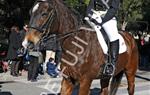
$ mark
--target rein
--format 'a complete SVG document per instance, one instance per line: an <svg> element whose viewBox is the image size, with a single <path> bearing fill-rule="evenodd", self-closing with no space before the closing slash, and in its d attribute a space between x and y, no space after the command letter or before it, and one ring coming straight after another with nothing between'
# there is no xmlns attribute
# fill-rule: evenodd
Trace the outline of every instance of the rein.
<svg viewBox="0 0 150 95"><path fill-rule="evenodd" d="M69 36L78 32L79 32L80 29L76 29L78 30L73 30L67 33L63 34L51 35L49 37L48 36L46 40L44 38L44 41L46 41L50 39L54 37L57 37L57 41L61 41L60 40L65 38ZM55 33L54 32L54 34L55 34Z"/></svg>
<svg viewBox="0 0 150 95"><path fill-rule="evenodd" d="M79 32L80 29L76 29L78 30L72 30L71 32L63 34L59 34L55 35L51 34L51 35L45 38L40 39L37 44L36 44L34 49L37 50L38 50L40 49L35 47L44 46L45 44L45 42L51 39L56 37L56 41L59 41L70 36L71 35ZM51 42L53 41L48 41ZM55 33L54 32L54 34L55 34Z"/></svg>
<svg viewBox="0 0 150 95"><path fill-rule="evenodd" d="M42 33L40 34L41 38L38 42L37 45L44 44L45 41L46 43L46 41L55 37L58 38L56 40L58 41L67 37L73 34L78 32L80 29L81 28L76 28L76 29L69 31L71 32L60 34L52 33L50 29L51 29L51 26L56 16L54 16L58 14L57 13L56 11L58 10L55 10L55 5L52 10L49 12L48 17L47 19L41 27L36 27L29 25L27 28L33 29L36 30L36 31ZM39 0L36 2L48 2L49 3L47 0L43 1ZM55 34L57 35L52 35Z"/></svg>

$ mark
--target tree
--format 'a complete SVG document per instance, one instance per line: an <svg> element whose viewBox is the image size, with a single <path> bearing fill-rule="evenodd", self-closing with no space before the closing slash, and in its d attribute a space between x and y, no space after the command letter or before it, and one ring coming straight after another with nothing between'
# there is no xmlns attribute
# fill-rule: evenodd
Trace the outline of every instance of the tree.
<svg viewBox="0 0 150 95"><path fill-rule="evenodd" d="M144 17L143 16L142 10L143 0L121 0L121 5L118 13L119 23L120 26L122 30L125 30L126 27L129 22L134 22L138 20L140 20ZM79 4L81 1L84 2L85 5L89 5L88 4L90 0L66 0L66 2L73 8L77 8L75 7L81 4ZM79 11L81 11L82 7L81 8L80 6ZM83 12L83 11L81 12L82 14ZM85 8L84 10L85 13Z"/></svg>
<svg viewBox="0 0 150 95"><path fill-rule="evenodd" d="M143 20L149 22L149 28L147 29L150 29L150 9L149 4L150 6L150 0L144 0L142 8Z"/></svg>
<svg viewBox="0 0 150 95"><path fill-rule="evenodd" d="M150 0L144 0L146 2L143 2L143 0L126 0L122 0L122 4L120 9L118 13L119 20L120 24L122 30L125 30L126 27L129 22L133 22L141 19L148 20L150 22L149 16L150 16L149 10L150 10L149 6L150 2ZM10 22L12 22L7 20L10 19L11 19L11 15L13 11L16 8L14 7L18 7L21 8L24 15L24 19L27 20L29 19L29 11L35 1L36 0L0 0L0 22L1 20L0 24L2 24ZM86 11L86 7L88 4L90 0L64 0L68 5L69 6L72 8L74 8L78 11L84 16L84 15ZM80 3L81 1L83 2L82 4ZM144 18L143 19L143 14L144 14ZM7 25L9 24L5 24ZM143 11L145 12L142 12Z"/></svg>
<svg viewBox="0 0 150 95"><path fill-rule="evenodd" d="M22 24L21 27L24 23L23 19L24 20L29 20L29 11L31 7L32 7L35 0L0 0L0 26L4 26L8 28L9 28L13 25L12 24L16 23L20 23ZM18 12L19 11L22 13L18 14Z"/></svg>
<svg viewBox="0 0 150 95"><path fill-rule="evenodd" d="M129 22L135 22L137 20L142 19L143 15L142 14L142 8L143 0L122 0L121 2L121 6L119 11L118 14L119 19L120 23L121 26L120 26L122 30L125 30L126 27Z"/></svg>
<svg viewBox="0 0 150 95"><path fill-rule="evenodd" d="M65 0L65 2L68 6L69 7L73 10L76 15L78 15L81 20L83 19L84 16L85 18L86 13L86 9L88 4L90 0Z"/></svg>

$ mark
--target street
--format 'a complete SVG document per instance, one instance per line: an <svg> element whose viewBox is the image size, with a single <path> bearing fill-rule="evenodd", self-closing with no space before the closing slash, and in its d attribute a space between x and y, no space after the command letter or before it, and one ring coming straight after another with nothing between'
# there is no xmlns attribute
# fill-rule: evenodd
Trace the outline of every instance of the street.
<svg viewBox="0 0 150 95"><path fill-rule="evenodd" d="M60 83L62 78L51 78L47 75L41 75L37 78L39 79L38 82L30 82L26 80L27 74L25 73L24 72L23 76L15 77L10 76L9 73L9 72L5 73L1 73L0 76L0 95L58 95L56 94L60 92ZM150 95L150 72L146 71L138 71L137 73L135 87L135 95ZM123 78L118 91L116 95L128 95L127 92L127 84L126 79L124 76ZM99 95L100 87L100 85L99 80L94 80L91 87L91 95ZM73 95L77 95L77 90L75 89L73 93Z"/></svg>

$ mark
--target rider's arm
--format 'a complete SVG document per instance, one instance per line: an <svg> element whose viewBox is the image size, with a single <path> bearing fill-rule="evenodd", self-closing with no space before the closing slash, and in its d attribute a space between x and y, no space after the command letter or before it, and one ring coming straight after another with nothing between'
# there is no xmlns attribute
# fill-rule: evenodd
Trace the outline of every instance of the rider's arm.
<svg viewBox="0 0 150 95"><path fill-rule="evenodd" d="M110 7L105 15L102 19L103 24L104 23L108 21L113 18L116 14L119 8L120 0L113 0L110 6Z"/></svg>
<svg viewBox="0 0 150 95"><path fill-rule="evenodd" d="M94 9L94 4L95 0L90 0L89 5L88 3L86 14L89 15L87 14L91 14L94 13L90 10L93 9Z"/></svg>

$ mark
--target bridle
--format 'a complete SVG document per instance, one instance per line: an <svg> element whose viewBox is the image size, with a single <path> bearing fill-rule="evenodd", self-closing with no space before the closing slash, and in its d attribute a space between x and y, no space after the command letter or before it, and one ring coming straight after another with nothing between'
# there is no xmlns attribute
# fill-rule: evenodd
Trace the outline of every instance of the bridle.
<svg viewBox="0 0 150 95"><path fill-rule="evenodd" d="M41 38L40 41L38 41L37 45L36 43L37 46L41 44L45 44L43 43L46 42L48 40L57 36L57 40L60 40L69 36L70 35L74 34L75 32L76 34L79 29L78 28L74 30L68 32L68 33L53 35L49 35L52 34L56 34L51 32L53 31L50 30L50 28L54 20L54 18L56 18L58 14L57 13L55 7L56 9L56 5L53 5L52 9L48 14L48 16L46 20L42 26L40 27L35 27L30 25L26 28L34 29L38 32L42 34L40 34ZM37 0L39 1L36 1L34 5L40 2L46 2L50 5L48 6L52 6L51 2L53 1L41 0Z"/></svg>
<svg viewBox="0 0 150 95"><path fill-rule="evenodd" d="M48 31L48 30L50 27L52 23L53 22L55 17L56 17L57 13L56 15L55 5L50 12L49 11L48 16L46 20L43 25L39 26L41 27L36 27L29 24L27 28L32 29L34 29L39 32L43 34L47 31ZM41 2L47 2L49 6L53 5L51 3L53 2L46 0L37 0L34 5ZM31 10L33 9L32 7ZM32 13L31 14L32 16ZM50 31L51 30L49 30L49 31Z"/></svg>

